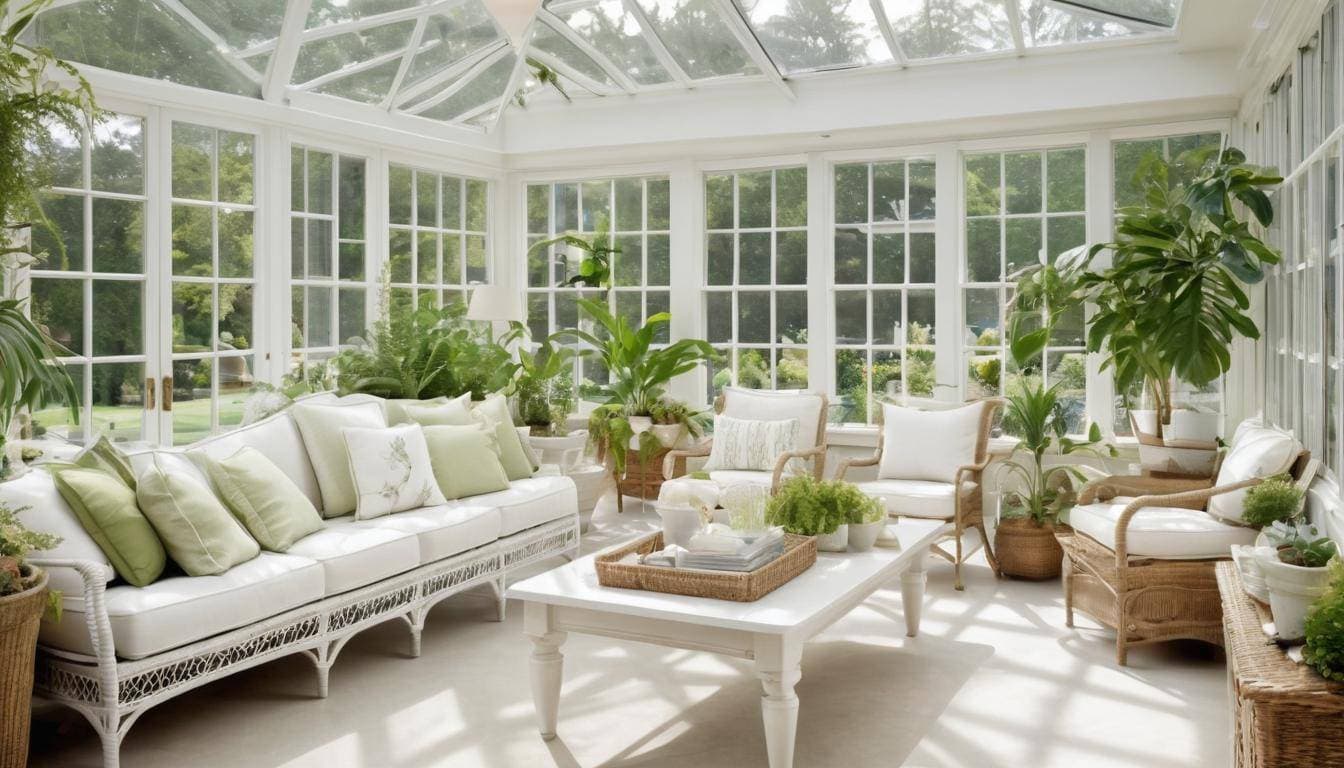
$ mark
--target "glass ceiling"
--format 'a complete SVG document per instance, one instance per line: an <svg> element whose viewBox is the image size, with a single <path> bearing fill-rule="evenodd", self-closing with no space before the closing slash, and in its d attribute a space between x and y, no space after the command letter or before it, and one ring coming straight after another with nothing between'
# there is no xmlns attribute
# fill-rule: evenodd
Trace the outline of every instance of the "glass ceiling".
<svg viewBox="0 0 1344 768"><path fill-rule="evenodd" d="M59 56L81 64L259 99L269 78L284 79L290 92L317 93L465 127L489 130L506 108L524 108L535 100L563 100L702 86L722 81L771 80L787 88L788 78L819 72L868 66L904 67L986 55L1028 55L1036 49L1114 39L1171 36L1181 0L546 0L523 37L522 56L487 7L492 0L313 0L303 27L281 36L287 0L59 0L25 32L28 41L47 46ZM282 47L298 53L291 72L271 72L275 52Z"/></svg>

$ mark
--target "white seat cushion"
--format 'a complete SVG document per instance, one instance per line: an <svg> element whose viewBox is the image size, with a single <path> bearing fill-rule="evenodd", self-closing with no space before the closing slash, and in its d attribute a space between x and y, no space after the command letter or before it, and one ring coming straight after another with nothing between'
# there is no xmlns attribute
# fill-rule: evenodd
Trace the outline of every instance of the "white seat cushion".
<svg viewBox="0 0 1344 768"><path fill-rule="evenodd" d="M414 534L374 525L377 521L354 521L352 517L328 519L325 528L296 542L287 553L318 561L324 570L326 596L334 595L367 585L418 566L420 562L419 542Z"/></svg>
<svg viewBox="0 0 1344 768"><path fill-rule="evenodd" d="M1227 524L1204 512L1184 508L1154 507L1141 509L1129 522L1126 539L1128 554L1133 556L1168 559L1197 559L1229 557L1232 545L1252 545L1258 533L1256 529ZM1119 498L1111 501L1075 507L1070 511L1069 522L1075 530L1114 550L1116 522L1131 499Z"/></svg>
<svg viewBox="0 0 1344 768"><path fill-rule="evenodd" d="M563 476L535 476L511 482L508 489L448 502L449 506L462 507L493 507L498 509L500 514L500 537L508 536L526 529L569 516L577 516L578 509L577 490L572 480Z"/></svg>
<svg viewBox="0 0 1344 768"><path fill-rule="evenodd" d="M881 479L856 483L857 487L866 494L883 500L889 514L930 519L951 519L955 514L955 498L953 483L918 480ZM963 482L963 492L969 493L975 489L976 483Z"/></svg>
<svg viewBox="0 0 1344 768"><path fill-rule="evenodd" d="M773 471L735 470L715 470L708 473L711 481L715 482L721 489L740 484L770 486L773 482Z"/></svg>
<svg viewBox="0 0 1344 768"><path fill-rule="evenodd" d="M499 536L501 515L497 508L483 505L449 505L445 504L397 513L377 518L369 522L377 527L408 533L417 536L421 565L429 564L462 552L494 542Z"/></svg>
<svg viewBox="0 0 1344 768"><path fill-rule="evenodd" d="M128 585L115 586L106 591L106 605L118 657L132 659L142 658L235 629L323 598L323 568L312 560L288 554L265 552L218 575L193 577L179 576L162 579L142 588ZM92 653L82 606L68 607L59 623L43 623L42 638L44 643L75 652Z"/></svg>

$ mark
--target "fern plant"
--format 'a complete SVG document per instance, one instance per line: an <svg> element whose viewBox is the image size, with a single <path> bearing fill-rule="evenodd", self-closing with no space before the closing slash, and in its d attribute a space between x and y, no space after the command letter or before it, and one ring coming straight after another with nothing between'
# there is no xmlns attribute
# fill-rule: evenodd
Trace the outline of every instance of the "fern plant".
<svg viewBox="0 0 1344 768"><path fill-rule="evenodd" d="M1257 527L1271 526L1276 522L1286 522L1299 517L1306 493L1285 475L1268 479L1250 489L1245 498L1242 516L1243 521Z"/></svg>
<svg viewBox="0 0 1344 768"><path fill-rule="evenodd" d="M840 525L852 523L858 524L883 520L886 514L881 502L865 494L854 484L837 480L819 481L808 475L801 475L790 479L781 484L778 492L767 504L766 517L769 524L780 526L790 533L811 536L834 533Z"/></svg>

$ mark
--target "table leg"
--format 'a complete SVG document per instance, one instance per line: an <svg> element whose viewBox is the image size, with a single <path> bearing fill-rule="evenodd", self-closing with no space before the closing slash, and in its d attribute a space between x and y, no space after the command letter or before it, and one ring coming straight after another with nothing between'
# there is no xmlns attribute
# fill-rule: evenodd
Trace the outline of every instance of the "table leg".
<svg viewBox="0 0 1344 768"><path fill-rule="evenodd" d="M792 768L793 763L799 705L794 689L801 677L800 661L801 649L799 644L790 640L776 637L768 640L758 637L756 668L763 687L762 712L769 768Z"/></svg>
<svg viewBox="0 0 1344 768"><path fill-rule="evenodd" d="M916 557L907 570L901 574L901 587L903 607L908 637L916 637L918 633L927 578L927 553L923 553L920 557Z"/></svg>
<svg viewBox="0 0 1344 768"><path fill-rule="evenodd" d="M530 682L540 733L544 740L554 739L556 735L559 703L563 674L563 654L559 651L568 634L550 628L550 606L534 604L525 604L525 631L533 644L529 664Z"/></svg>

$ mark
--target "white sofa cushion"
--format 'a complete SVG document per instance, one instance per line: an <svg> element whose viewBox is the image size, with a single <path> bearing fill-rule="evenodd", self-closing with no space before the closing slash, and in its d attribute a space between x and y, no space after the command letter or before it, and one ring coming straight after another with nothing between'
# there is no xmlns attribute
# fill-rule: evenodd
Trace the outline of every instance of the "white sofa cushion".
<svg viewBox="0 0 1344 768"><path fill-rule="evenodd" d="M1244 430L1239 429L1233 446L1224 459L1215 482L1216 487L1279 474L1290 470L1295 459L1300 450L1300 445L1290 434L1274 428L1262 426L1253 426ZM1248 489L1215 495L1209 500L1207 508L1210 514L1228 521L1240 522Z"/></svg>
<svg viewBox="0 0 1344 768"><path fill-rule="evenodd" d="M492 507L499 509L501 523L499 536L504 537L551 521L577 515L578 504L576 486L568 477L555 475L542 475L511 482L509 489L447 502L449 506Z"/></svg>
<svg viewBox="0 0 1344 768"><path fill-rule="evenodd" d="M800 422L795 418L768 421L740 419L720 414L714 421L714 438L712 442L710 455L704 467L705 471L726 470L740 470L773 471L781 455L795 448Z"/></svg>
<svg viewBox="0 0 1344 768"><path fill-rule="evenodd" d="M818 427L825 415L823 411L824 397L819 394L802 390L786 390L776 391L748 389L730 386L723 389L724 402L721 415L743 420L760 421L777 421L797 419L799 426L792 449L800 451L818 446Z"/></svg>
<svg viewBox="0 0 1344 768"><path fill-rule="evenodd" d="M1154 507L1141 509L1129 522L1126 538L1128 555L1166 559L1199 559L1229 556L1231 545L1252 545L1258 533L1256 529L1228 524L1202 511L1183 508ZM1120 497L1107 502L1078 506L1069 511L1069 523L1076 531L1085 534L1109 548L1115 549L1115 524L1132 498Z"/></svg>
<svg viewBox="0 0 1344 768"><path fill-rule="evenodd" d="M882 500L890 514L895 515L932 519L951 519L955 514L955 492L953 483L923 480L877 479L879 480L855 483L865 494ZM972 492L977 485L972 482L962 482L963 493Z"/></svg>
<svg viewBox="0 0 1344 768"><path fill-rule="evenodd" d="M179 576L161 579L143 588L126 585L111 587L106 592L106 605L118 657L132 659L142 658L259 621L323 598L323 569L315 561L287 554L264 552L257 557L215 576ZM61 622L43 622L41 637L44 644L80 653L92 653L82 605L67 606Z"/></svg>
<svg viewBox="0 0 1344 768"><path fill-rule="evenodd" d="M186 448L187 455L199 463L202 457L224 461L245 447L254 448L277 466L304 494L319 510L322 505L321 490L299 428L289 411L284 411L241 428L194 443Z"/></svg>
<svg viewBox="0 0 1344 768"><path fill-rule="evenodd" d="M419 549L419 564L424 565L494 542L499 536L501 525L500 510L492 506L464 504L457 505L443 504L388 515L374 520L370 523L379 527L411 534L417 537Z"/></svg>
<svg viewBox="0 0 1344 768"><path fill-rule="evenodd" d="M321 491L322 501L321 510L324 517L337 517L356 511L357 497L345 443L341 436L342 429L351 427L374 429L387 427L382 406L375 402L353 401L340 402L316 401L303 401L296 404L292 409L293 416L298 425Z"/></svg>
<svg viewBox="0 0 1344 768"><path fill-rule="evenodd" d="M983 410L988 406L982 401L948 410L920 410L883 403L883 445L878 477L884 479L923 480L954 483L957 468L975 463Z"/></svg>
<svg viewBox="0 0 1344 768"><path fill-rule="evenodd" d="M62 538L55 548L34 553L34 557L46 559L67 559L91 561L102 566L109 582L117 576L110 561L96 542L87 532L58 491L50 475L46 471L38 469L8 482L0 483L0 502L18 511L18 517L25 527L37 532L53 534ZM50 588L63 592L67 597L82 595L83 582L78 573L69 569L49 569Z"/></svg>
<svg viewBox="0 0 1344 768"><path fill-rule="evenodd" d="M335 595L370 584L418 566L420 554L418 541L414 534L374 525L379 521L355 521L352 516L327 520L325 528L298 541L289 549L288 553L320 562L324 570L325 596Z"/></svg>
<svg viewBox="0 0 1344 768"><path fill-rule="evenodd" d="M356 518L362 520L376 518L386 514L442 504L446 501L436 481L423 431L418 423L375 429L345 427L340 431L347 450L350 471L357 497Z"/></svg>
<svg viewBox="0 0 1344 768"><path fill-rule="evenodd" d="M137 478L152 467L157 466L164 472L170 474L183 474L209 488L214 487L205 471L188 453L188 449L180 448L152 448L129 453L128 457Z"/></svg>

